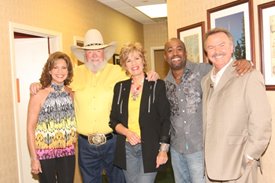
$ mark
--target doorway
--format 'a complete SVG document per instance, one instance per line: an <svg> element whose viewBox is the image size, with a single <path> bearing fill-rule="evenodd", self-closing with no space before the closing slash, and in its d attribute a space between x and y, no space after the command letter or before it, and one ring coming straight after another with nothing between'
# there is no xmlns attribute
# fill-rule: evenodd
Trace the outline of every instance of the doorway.
<svg viewBox="0 0 275 183"><path fill-rule="evenodd" d="M43 67L48 57L49 53L57 51L61 49L61 33L56 32L14 23L10 23L10 50L11 54L12 84L15 128L18 171L19 183L38 183L37 177L33 177L31 173L30 166L30 160L27 146L26 131L27 108L29 99L29 87L30 83L38 81ZM19 39L17 39L19 35L23 36Z"/></svg>
<svg viewBox="0 0 275 183"><path fill-rule="evenodd" d="M162 47L152 47L151 50L151 65L152 69L156 71L159 75L161 79L164 79L166 76L169 70L169 65L164 59L164 48Z"/></svg>

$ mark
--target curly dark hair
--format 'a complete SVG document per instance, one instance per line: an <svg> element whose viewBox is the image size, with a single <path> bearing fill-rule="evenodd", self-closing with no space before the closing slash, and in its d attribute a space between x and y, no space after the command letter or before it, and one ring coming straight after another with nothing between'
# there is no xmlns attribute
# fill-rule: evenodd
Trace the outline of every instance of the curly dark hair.
<svg viewBox="0 0 275 183"><path fill-rule="evenodd" d="M64 85L68 85L72 82L73 72L73 68L72 63L69 56L67 54L58 51L51 54L50 55L45 64L43 68L43 70L40 78L40 82L42 86L42 88L45 88L51 84L52 78L52 77L49 72L50 71L53 69L55 61L59 59L63 59L66 63L68 72L68 76L67 77L64 81Z"/></svg>

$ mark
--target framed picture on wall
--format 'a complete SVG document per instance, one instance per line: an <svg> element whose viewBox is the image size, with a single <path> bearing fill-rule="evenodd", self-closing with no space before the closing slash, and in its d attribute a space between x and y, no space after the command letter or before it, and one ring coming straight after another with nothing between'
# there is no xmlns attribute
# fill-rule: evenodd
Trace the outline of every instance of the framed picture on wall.
<svg viewBox="0 0 275 183"><path fill-rule="evenodd" d="M84 46L84 39L83 38L78 36L74 36L73 39L74 45L82 47ZM77 60L77 65L82 65L83 63L81 61Z"/></svg>
<svg viewBox="0 0 275 183"><path fill-rule="evenodd" d="M207 22L209 30L216 27L220 27L226 29L233 35L234 41L234 56L236 59L240 59L244 58L248 60L252 60L254 63L254 38L253 9L253 5L250 0L238 0L233 2L226 4L207 10Z"/></svg>
<svg viewBox="0 0 275 183"><path fill-rule="evenodd" d="M266 88L268 90L275 90L275 1L274 1L259 5L258 6L258 13L260 40L261 65L262 72L264 76L265 80Z"/></svg>
<svg viewBox="0 0 275 183"><path fill-rule="evenodd" d="M120 59L119 54L115 54L117 53L113 54L113 64L116 65L120 65Z"/></svg>
<svg viewBox="0 0 275 183"><path fill-rule="evenodd" d="M203 37L205 30L205 24L204 22L201 22L194 24L184 27L177 29L177 37L184 42L184 43L186 47L188 60L189 60L196 63L200 63L204 62L203 45Z"/></svg>

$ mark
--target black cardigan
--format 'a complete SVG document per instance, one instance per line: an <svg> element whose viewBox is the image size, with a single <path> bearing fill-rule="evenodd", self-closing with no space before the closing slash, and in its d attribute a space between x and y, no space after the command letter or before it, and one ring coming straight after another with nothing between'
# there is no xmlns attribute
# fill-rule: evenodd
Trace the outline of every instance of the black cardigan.
<svg viewBox="0 0 275 183"><path fill-rule="evenodd" d="M143 164L145 173L157 171L156 166L156 158L158 154L159 147L161 142L165 143L169 143L170 139L170 105L166 96L165 84L163 80L151 81L144 80L141 102L140 107L139 122L141 133ZM114 93L109 125L115 131L116 125L120 123L126 127L128 127L128 103L131 85L131 79L123 81L116 83L114 89ZM114 164L126 170L126 162L125 141L126 137L122 135L118 134L118 135L115 153Z"/></svg>

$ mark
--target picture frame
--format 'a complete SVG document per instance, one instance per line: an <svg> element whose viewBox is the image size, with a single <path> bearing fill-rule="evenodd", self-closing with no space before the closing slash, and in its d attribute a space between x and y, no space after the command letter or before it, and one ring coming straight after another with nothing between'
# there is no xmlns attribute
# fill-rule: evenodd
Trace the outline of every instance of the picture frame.
<svg viewBox="0 0 275 183"><path fill-rule="evenodd" d="M235 59L244 59L251 60L255 65L254 36L253 10L253 5L252 0L238 0L207 10L207 22L208 30L213 29L211 28L219 27L227 29L232 35L234 39L234 55Z"/></svg>
<svg viewBox="0 0 275 183"><path fill-rule="evenodd" d="M116 65L120 65L120 59L119 54L115 54L117 53L113 54L113 64Z"/></svg>
<svg viewBox="0 0 275 183"><path fill-rule="evenodd" d="M73 36L73 43L76 47L77 46L83 47L84 45L84 39L81 37L77 36ZM81 65L85 63L80 62L82 61L77 60L77 65Z"/></svg>
<svg viewBox="0 0 275 183"><path fill-rule="evenodd" d="M182 27L177 29L177 36L180 40L184 42L187 52L187 56L188 60L189 60L196 63L200 63L205 62L203 47L203 41L205 30L205 24L203 21L184 27Z"/></svg>
<svg viewBox="0 0 275 183"><path fill-rule="evenodd" d="M270 2L258 5L258 9L259 31L260 47L261 63L261 70L265 80L266 89L269 90L275 90L275 1L271 1L273 2Z"/></svg>

